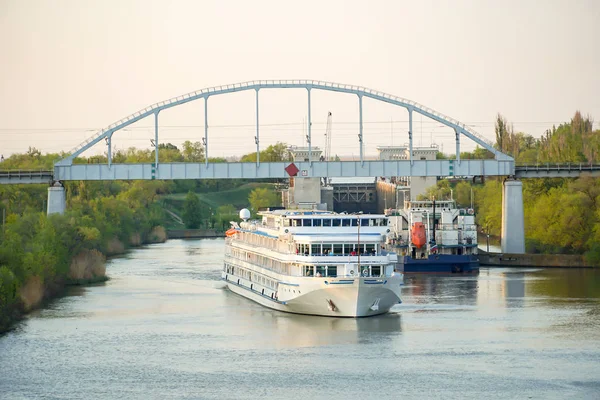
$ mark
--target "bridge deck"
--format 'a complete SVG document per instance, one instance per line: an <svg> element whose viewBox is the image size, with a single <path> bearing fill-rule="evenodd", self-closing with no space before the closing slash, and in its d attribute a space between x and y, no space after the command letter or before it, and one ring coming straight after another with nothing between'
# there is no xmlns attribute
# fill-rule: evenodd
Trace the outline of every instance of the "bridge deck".
<svg viewBox="0 0 600 400"><path fill-rule="evenodd" d="M53 178L53 171L47 170L0 170L0 184L48 184L52 182Z"/></svg>
<svg viewBox="0 0 600 400"><path fill-rule="evenodd" d="M78 164L67 166L56 165L54 171L56 180L120 180L138 179L142 180L153 179L241 179L290 178L285 168L289 166L290 162L270 162L261 164L251 163L188 163L161 163L156 168L151 164L113 164L110 168L105 164ZM503 176L514 174L514 160L464 160L459 162L452 160L413 161L412 166L409 160L390 161L378 160L377 161L301 162L294 163L298 170L297 177L336 177L419 176L474 176L478 175Z"/></svg>
<svg viewBox="0 0 600 400"><path fill-rule="evenodd" d="M518 178L575 178L585 176L600 177L600 164L580 163L554 164L546 163L548 164L520 165L515 166L515 176Z"/></svg>
<svg viewBox="0 0 600 400"><path fill-rule="evenodd" d="M600 177L600 164L552 164L522 165L514 166L514 161L496 160L463 160L459 162L452 160L414 161L412 166L408 160L394 161L361 161L321 162L301 162L295 163L299 171L296 177L336 177L419 176L506 176L513 175L517 178L574 178L584 176ZM48 184L55 180L67 181L72 180L137 180L170 179L243 179L290 178L285 169L290 162L262 163L258 166L254 163L162 163L156 168L151 164L114 164L110 167L106 164L76 164L69 166L55 166L55 170L0 170L0 184Z"/></svg>

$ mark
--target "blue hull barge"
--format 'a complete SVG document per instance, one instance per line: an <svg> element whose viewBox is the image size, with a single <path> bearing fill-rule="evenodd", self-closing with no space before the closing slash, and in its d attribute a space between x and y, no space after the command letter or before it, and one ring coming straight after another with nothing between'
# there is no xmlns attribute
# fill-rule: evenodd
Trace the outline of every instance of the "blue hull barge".
<svg viewBox="0 0 600 400"><path fill-rule="evenodd" d="M405 273L438 273L442 274L463 273L478 273L480 264L477 255L446 255L442 254L434 255L430 254L426 259L414 259L408 256L401 257L400 255L396 270Z"/></svg>
<svg viewBox="0 0 600 400"><path fill-rule="evenodd" d="M474 209L459 209L453 200L434 201L406 201L403 210L385 210L389 220L390 229L386 242L391 250L399 254L396 270L406 273L479 273L479 260L477 252L477 232L474 213Z"/></svg>

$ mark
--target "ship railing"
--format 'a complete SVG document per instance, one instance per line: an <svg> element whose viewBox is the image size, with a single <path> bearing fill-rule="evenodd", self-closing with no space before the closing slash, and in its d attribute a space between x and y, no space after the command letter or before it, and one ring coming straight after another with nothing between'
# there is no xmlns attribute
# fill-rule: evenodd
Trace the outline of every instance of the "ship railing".
<svg viewBox="0 0 600 400"><path fill-rule="evenodd" d="M477 229L477 225L475 224L436 224L436 231L441 231L460 230L458 229L465 231L476 231Z"/></svg>
<svg viewBox="0 0 600 400"><path fill-rule="evenodd" d="M382 279L386 277L386 276L382 274L378 275L365 275L356 273L354 274L341 274L324 276L312 275L305 275L301 277L308 278L317 278L321 279L332 278L347 278L351 279L360 278L380 278Z"/></svg>
<svg viewBox="0 0 600 400"><path fill-rule="evenodd" d="M306 254L298 253L297 256L309 258L319 258L319 260L323 259L334 258L344 257L352 259L356 259L359 257L358 255L344 254L321 254L323 253L315 254ZM370 253L366 253L360 254L361 259L363 257L378 257L387 256L393 252L381 251L382 252Z"/></svg>
<svg viewBox="0 0 600 400"><path fill-rule="evenodd" d="M438 231L442 231L457 230L458 228L458 224L436 224L436 230Z"/></svg>

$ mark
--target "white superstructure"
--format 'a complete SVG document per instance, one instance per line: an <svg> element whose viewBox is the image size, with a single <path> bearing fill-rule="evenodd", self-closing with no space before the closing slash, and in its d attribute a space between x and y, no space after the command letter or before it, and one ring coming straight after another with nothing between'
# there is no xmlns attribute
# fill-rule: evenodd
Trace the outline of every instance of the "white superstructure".
<svg viewBox="0 0 600 400"><path fill-rule="evenodd" d="M395 304L399 304L403 275L393 270L398 260L396 253L387 251L384 240L390 232L386 215L339 214L325 211L277 210L259 213L263 220L255 221L245 221L227 231L224 268L221 276L230 290L272 309L294 313L346 317L362 317L386 313ZM250 216L246 209L239 214L245 220Z"/></svg>

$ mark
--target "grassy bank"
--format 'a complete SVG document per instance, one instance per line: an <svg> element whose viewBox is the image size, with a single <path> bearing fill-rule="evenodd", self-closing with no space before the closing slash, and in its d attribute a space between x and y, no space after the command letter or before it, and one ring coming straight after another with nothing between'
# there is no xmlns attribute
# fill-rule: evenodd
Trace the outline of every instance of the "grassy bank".
<svg viewBox="0 0 600 400"><path fill-rule="evenodd" d="M4 229L0 234L0 332L5 331L23 315L63 292L65 286L69 284L81 284L106 280L105 260L107 256L123 253L129 248L146 243L166 241L166 231L154 222L160 220L159 205L133 209L127 200L114 197L104 197L87 201L73 201L70 210L64 215L47 215L39 212L8 215Z"/></svg>

